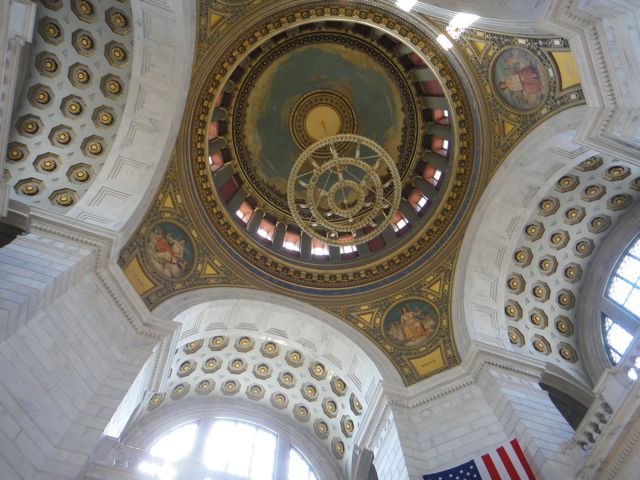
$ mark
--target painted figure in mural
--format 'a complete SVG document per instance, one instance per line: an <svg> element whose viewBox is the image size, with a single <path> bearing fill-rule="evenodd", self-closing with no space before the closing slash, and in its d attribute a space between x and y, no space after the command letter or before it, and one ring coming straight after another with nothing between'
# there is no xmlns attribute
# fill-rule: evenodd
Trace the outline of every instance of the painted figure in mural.
<svg viewBox="0 0 640 480"><path fill-rule="evenodd" d="M417 308L412 310L407 306L402 306L400 310L400 319L391 322L388 328L389 335L396 341L400 343L410 344L414 344L432 335L437 330L437 319L432 316L428 311Z"/></svg>
<svg viewBox="0 0 640 480"><path fill-rule="evenodd" d="M498 60L496 67L495 77L501 97L513 107L524 110L536 108L541 105L546 95L545 90L544 79L540 71L540 65L536 58L530 53L518 48L514 48L502 54Z"/></svg>
<svg viewBox="0 0 640 480"><path fill-rule="evenodd" d="M170 278L178 278L184 275L190 266L190 256L186 250L187 241L175 226L171 229L175 231L168 231L169 225L158 225L150 232L147 244L147 249L151 261L154 267L162 274Z"/></svg>

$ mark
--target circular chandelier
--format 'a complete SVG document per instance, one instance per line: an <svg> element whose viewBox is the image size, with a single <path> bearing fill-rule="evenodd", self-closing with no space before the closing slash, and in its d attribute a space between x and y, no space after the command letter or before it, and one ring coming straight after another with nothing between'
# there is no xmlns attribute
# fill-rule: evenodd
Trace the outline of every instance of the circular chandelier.
<svg viewBox="0 0 640 480"><path fill-rule="evenodd" d="M358 245L377 237L390 223L399 206L401 195L401 181L396 165L387 152L375 142L365 137L352 134L338 134L321 139L303 151L296 161L289 176L287 188L287 199L291 213L299 227L312 238L332 246Z"/></svg>

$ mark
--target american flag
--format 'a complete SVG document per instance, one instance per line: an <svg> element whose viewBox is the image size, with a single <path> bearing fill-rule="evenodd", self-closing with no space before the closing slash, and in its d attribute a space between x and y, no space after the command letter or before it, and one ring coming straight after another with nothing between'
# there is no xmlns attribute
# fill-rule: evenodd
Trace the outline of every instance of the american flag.
<svg viewBox="0 0 640 480"><path fill-rule="evenodd" d="M513 439L507 444L500 446L494 451L485 454L471 460L461 465L436 473L423 475L423 480L471 480L475 479L490 480L537 480L517 440Z"/></svg>

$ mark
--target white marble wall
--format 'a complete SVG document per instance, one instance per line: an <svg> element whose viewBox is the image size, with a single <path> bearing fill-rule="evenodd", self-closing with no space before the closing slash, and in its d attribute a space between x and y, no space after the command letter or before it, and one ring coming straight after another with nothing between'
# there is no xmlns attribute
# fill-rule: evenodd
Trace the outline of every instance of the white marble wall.
<svg viewBox="0 0 640 480"><path fill-rule="evenodd" d="M640 57L640 3L635 0L563 0L556 2L549 2L548 9L539 22L543 28L568 38L581 74L581 81L589 109L582 122L576 141L598 150L638 164L640 155L640 80L637 74Z"/></svg>
<svg viewBox="0 0 640 480"><path fill-rule="evenodd" d="M517 360L499 353L486 351L477 353L472 361L431 380L427 380L405 392L381 391L377 403L367 415L368 427L358 438L361 446L372 450L375 455L374 464L380 478L421 480L422 475L451 468L490 451L516 437L531 465L541 479L571 478L578 467L575 456L562 454L560 446L573 438L573 431L538 384L539 376L543 370L542 365L533 366L523 359Z"/></svg>
<svg viewBox="0 0 640 480"><path fill-rule="evenodd" d="M172 325L159 322L146 329L119 289L109 268L110 249L114 243L114 238L84 235L67 224L64 228L41 219L33 219L31 226L32 233L19 237L11 244L0 249L1 332L0 347L0 468L3 478L76 478L105 429L157 342L172 331Z"/></svg>

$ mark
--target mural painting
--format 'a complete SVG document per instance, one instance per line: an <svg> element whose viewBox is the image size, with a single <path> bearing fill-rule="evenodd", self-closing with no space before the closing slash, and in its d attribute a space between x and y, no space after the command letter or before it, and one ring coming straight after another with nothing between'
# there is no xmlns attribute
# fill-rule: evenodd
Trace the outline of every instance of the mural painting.
<svg viewBox="0 0 640 480"><path fill-rule="evenodd" d="M160 222L150 229L146 243L146 250L150 263L156 271L165 277L172 279L179 279L184 277L192 270L194 263L194 251L193 242L182 228L175 224L167 222Z"/></svg>
<svg viewBox="0 0 640 480"><path fill-rule="evenodd" d="M437 310L432 304L424 300L415 298L417 299L406 299L392 306L384 316L382 324L385 337L393 343L400 346L410 347L418 345L425 342L434 335L437 330L439 317Z"/></svg>
<svg viewBox="0 0 640 480"><path fill-rule="evenodd" d="M527 111L539 109L546 100L548 89L548 82L541 63L530 51L516 47L509 47L497 55L491 73L492 85L498 96L507 106L518 111Z"/></svg>

